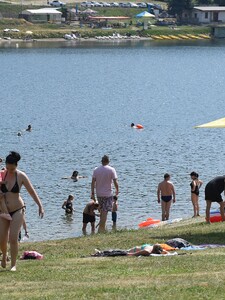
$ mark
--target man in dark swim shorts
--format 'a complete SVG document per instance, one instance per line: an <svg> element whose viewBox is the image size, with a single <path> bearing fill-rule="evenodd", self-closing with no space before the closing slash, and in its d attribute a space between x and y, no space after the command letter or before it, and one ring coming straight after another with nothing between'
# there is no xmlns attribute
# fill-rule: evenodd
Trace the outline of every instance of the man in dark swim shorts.
<svg viewBox="0 0 225 300"><path fill-rule="evenodd" d="M205 188L205 192L206 208L206 222L209 223L210 223L210 213L211 203L214 202L218 202L220 206L220 210L222 221L225 221L224 210L224 203L221 194L225 189L225 176L217 176L212 180L208 182Z"/></svg>
<svg viewBox="0 0 225 300"><path fill-rule="evenodd" d="M158 202L159 204L161 201L162 215L162 221L168 220L169 218L170 207L173 199L173 203L175 203L175 190L174 186L170 180L170 176L167 172L164 176L164 180L163 181L159 183L157 192ZM160 202L160 198L161 196L161 200Z"/></svg>

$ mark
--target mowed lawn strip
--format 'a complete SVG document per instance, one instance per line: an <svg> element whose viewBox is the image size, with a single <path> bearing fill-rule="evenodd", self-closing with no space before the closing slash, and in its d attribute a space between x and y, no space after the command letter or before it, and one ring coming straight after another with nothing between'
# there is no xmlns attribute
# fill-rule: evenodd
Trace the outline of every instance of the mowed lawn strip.
<svg viewBox="0 0 225 300"><path fill-rule="evenodd" d="M223 299L225 292L225 274L224 270L225 248L221 248L193 251L179 251L182 255L167 257L125 257L95 258L89 256L97 248L101 250L113 248L127 249L145 243L162 243L171 238L180 237L185 239L194 244L210 243L217 244L225 244L225 224L221 223L207 225L203 222L197 222L190 220L176 224L153 229L122 231L100 235L82 237L71 239L33 243L24 243L20 245L20 255L25 250L36 250L44 255L44 259L40 261L30 260L18 261L17 272L13 273L2 269L0 273L1 290L0 299L123 299L153 299L158 296L162 299L212 299L216 297Z"/></svg>

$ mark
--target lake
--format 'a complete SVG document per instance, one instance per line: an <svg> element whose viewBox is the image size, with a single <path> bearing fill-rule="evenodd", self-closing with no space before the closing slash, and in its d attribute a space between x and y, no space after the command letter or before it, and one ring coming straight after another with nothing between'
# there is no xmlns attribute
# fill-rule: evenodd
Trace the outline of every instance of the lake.
<svg viewBox="0 0 225 300"><path fill-rule="evenodd" d="M137 228L139 223L149 217L161 218L161 209L157 201L156 192L158 183L163 180L164 173L169 172L176 189L177 201L171 208L171 218L186 218L194 215L190 198L190 171L197 171L204 184L200 193L200 206L202 216L205 210L204 185L215 176L224 174L224 159L223 146L225 133L224 129L194 129L195 125L201 124L224 116L225 78L225 61L224 42L172 42L133 41L111 43L90 42L20 43L16 44L8 42L0 43L1 94L0 92L1 114L0 141L1 145L0 157L5 157L11 149L18 151L22 157L18 168L26 172L42 200L45 210L44 220L39 219L36 205L23 187L21 192L27 206L26 218L31 241L72 237L81 235L83 208L90 199L92 170L100 164L101 158L105 153L110 156L112 166L116 167L120 188L118 222L118 228ZM77 211L71 219L65 216L61 206L70 193L75 195L74 205ZM73 170L78 170L79 174L87 177L76 182L60 178L72 175ZM143 124L145 130L135 130L130 127L131 122ZM28 124L32 124L33 131L29 133L24 131ZM111 215L108 216L108 229L112 226ZM22 131L22 136L17 136L18 131Z"/></svg>

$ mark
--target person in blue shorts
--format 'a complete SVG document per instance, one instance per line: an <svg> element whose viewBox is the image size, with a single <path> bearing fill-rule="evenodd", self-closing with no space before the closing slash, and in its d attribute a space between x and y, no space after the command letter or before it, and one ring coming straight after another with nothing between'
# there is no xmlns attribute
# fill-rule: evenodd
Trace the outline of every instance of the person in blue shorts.
<svg viewBox="0 0 225 300"><path fill-rule="evenodd" d="M113 196L113 200L112 211L112 218L113 224L112 229L116 230L117 214L118 207L118 203L117 202L118 198L117 196Z"/></svg>

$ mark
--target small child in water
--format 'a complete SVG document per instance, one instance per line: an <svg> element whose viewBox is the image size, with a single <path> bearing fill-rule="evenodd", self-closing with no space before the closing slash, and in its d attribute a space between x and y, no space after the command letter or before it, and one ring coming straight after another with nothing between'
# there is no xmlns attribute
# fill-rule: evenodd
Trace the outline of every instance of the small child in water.
<svg viewBox="0 0 225 300"><path fill-rule="evenodd" d="M66 216L67 215L69 214L73 214L74 210L73 207L73 203L74 197L71 193L68 197L68 199L64 201L63 206L62 204L62 209L66 210L65 211Z"/></svg>
<svg viewBox="0 0 225 300"><path fill-rule="evenodd" d="M117 200L118 200L117 196L113 196L113 200L112 211L112 217L113 225L112 227L115 231L116 229L117 215L118 205Z"/></svg>
<svg viewBox="0 0 225 300"><path fill-rule="evenodd" d="M91 225L91 233L94 234L95 232L95 216L100 216L97 214L95 214L95 210L98 210L99 206L99 204L93 200L91 200L85 207L83 211L83 225L82 230L84 235L88 234L87 233L86 231L87 225L90 221Z"/></svg>

